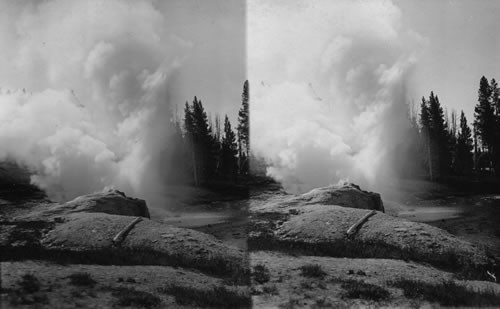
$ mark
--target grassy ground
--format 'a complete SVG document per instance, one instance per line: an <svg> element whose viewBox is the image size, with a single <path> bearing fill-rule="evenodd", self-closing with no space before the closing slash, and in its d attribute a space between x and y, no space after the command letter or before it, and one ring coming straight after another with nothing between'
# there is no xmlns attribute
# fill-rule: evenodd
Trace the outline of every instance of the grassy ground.
<svg viewBox="0 0 500 309"><path fill-rule="evenodd" d="M2 271L1 276L2 286L0 307L5 308L24 306L35 308L54 308L63 305L67 308L85 308L89 307L110 308L124 307L141 308L192 308L194 304L207 304L217 307L224 303L225 298L230 300L231 308L248 307L250 300L248 289L244 286L233 285L228 281L200 274L196 272L179 268L156 266L111 266L72 264L63 265L45 261L32 260L21 262L2 262Z"/></svg>
<svg viewBox="0 0 500 309"><path fill-rule="evenodd" d="M431 267L398 260L382 259L354 259L308 256L292 256L282 253L267 251L251 252L252 272L252 296L255 307L299 308L304 307L315 308L348 307L419 307L429 304L436 306L443 304L450 304L458 306L499 306L498 297L500 297L500 285L490 282L457 280L453 273L441 271ZM445 294L448 287L455 288L449 292L457 295L462 294L454 303L446 302L445 296L439 298L438 294ZM420 285L425 290L414 295L406 295L404 290L416 290ZM476 305L473 301L484 297L490 300L478 301ZM265 280L261 280L262 273L266 273ZM468 303L465 298L471 299ZM430 291L436 291L433 295Z"/></svg>

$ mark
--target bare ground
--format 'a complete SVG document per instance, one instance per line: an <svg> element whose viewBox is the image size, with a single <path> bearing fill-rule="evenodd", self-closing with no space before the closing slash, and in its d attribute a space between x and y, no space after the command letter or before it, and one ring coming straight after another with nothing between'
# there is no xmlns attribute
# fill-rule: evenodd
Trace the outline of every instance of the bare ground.
<svg viewBox="0 0 500 309"><path fill-rule="evenodd" d="M477 291L485 291L492 290L500 294L500 285L489 282L456 280L452 273L441 271L435 268L411 262L391 259L364 259L309 256L292 256L278 252L266 251L251 252L251 265L254 270L257 265L263 265L269 270L270 276L269 281L260 284L254 280L252 287L252 296L254 307L261 308L324 307L350 308L355 307L408 307L439 306L439 303L432 303L422 299L415 300L406 298L400 289L390 286L390 282L402 278L411 278L417 281L438 284L444 281L453 280L458 284ZM351 298L346 295L347 291L342 287L342 283L352 280L373 285L389 291L390 295L387 299L379 300L356 298ZM322 277L307 277L302 274L301 269L305 265L318 265L326 274Z"/></svg>

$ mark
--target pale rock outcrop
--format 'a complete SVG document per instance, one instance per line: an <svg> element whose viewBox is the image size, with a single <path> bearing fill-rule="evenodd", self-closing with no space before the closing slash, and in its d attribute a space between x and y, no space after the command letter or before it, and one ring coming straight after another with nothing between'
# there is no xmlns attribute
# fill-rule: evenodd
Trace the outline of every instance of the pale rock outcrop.
<svg viewBox="0 0 500 309"><path fill-rule="evenodd" d="M68 202L60 204L53 204L37 211L35 211L24 217L21 219L28 220L41 220L64 216L75 213L103 213L126 216L134 216L150 218L150 214L145 201L137 198L127 197L123 192L116 190L108 190L110 191L90 194L80 196Z"/></svg>
<svg viewBox="0 0 500 309"><path fill-rule="evenodd" d="M496 267L484 248L476 246L458 238L441 229L423 223L413 222L378 212L363 223L357 232L351 237L347 237L346 231L369 211L365 210L329 205L302 205L297 214L282 214L277 220L276 215L266 224L263 213L258 215L259 220L254 220L250 230L248 242L251 249L260 249L267 250L280 248L286 251L294 251L310 255L322 255L336 257L349 257L407 259L430 264L439 268L458 270L467 274L481 272L485 274L487 269L492 269Z"/></svg>
<svg viewBox="0 0 500 309"><path fill-rule="evenodd" d="M320 188L316 188L306 193L297 196L289 197L282 197L269 203L262 203L251 210L258 212L287 212L289 211L294 212L293 207L299 207L307 205L334 205L352 208L367 209L384 212L384 206L380 194L363 190L357 185L350 183L346 183L342 185L334 185Z"/></svg>

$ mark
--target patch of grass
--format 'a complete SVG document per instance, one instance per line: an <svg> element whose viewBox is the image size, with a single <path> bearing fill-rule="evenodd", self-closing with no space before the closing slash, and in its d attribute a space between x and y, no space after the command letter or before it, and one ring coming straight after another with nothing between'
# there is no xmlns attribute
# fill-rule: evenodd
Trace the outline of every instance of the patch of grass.
<svg viewBox="0 0 500 309"><path fill-rule="evenodd" d="M389 291L379 286L355 280L348 280L343 282L341 286L345 291L344 296L348 298L355 299L362 299L378 301L388 299L390 295Z"/></svg>
<svg viewBox="0 0 500 309"><path fill-rule="evenodd" d="M282 309L289 309L300 308L304 306L300 306L300 299L299 299L295 297L290 297L288 301L279 305L279 308Z"/></svg>
<svg viewBox="0 0 500 309"><path fill-rule="evenodd" d="M320 298L316 300L316 302L310 307L314 309L317 308L330 308L334 307L332 303L329 302L326 296L321 298Z"/></svg>
<svg viewBox="0 0 500 309"><path fill-rule="evenodd" d="M460 278L471 280L489 280L486 270L496 273L500 273L500 266L490 261L484 261L478 264L473 260L451 248L440 250L422 250L421 248L412 246L402 247L387 243L381 240L372 240L368 241L339 239L331 242L319 242L311 243L294 240L284 240L276 238L271 232L252 233L253 229L247 240L249 251L270 250L284 252L291 255L302 255L359 258L386 258L427 263L442 270L453 272Z"/></svg>
<svg viewBox="0 0 500 309"><path fill-rule="evenodd" d="M26 274L21 277L21 278L22 279L17 282L21 288L24 292L28 293L32 293L36 292L40 290L40 282L37 277L31 274Z"/></svg>
<svg viewBox="0 0 500 309"><path fill-rule="evenodd" d="M235 291L230 290L223 286L217 286L207 290L201 290L190 287L178 286L171 286L161 291L174 296L177 304L182 305L193 305L203 307L230 308L251 308L251 299L249 295L244 295Z"/></svg>
<svg viewBox="0 0 500 309"><path fill-rule="evenodd" d="M481 291L472 291L463 286L457 284L451 280L433 284L419 281L401 278L395 281L389 282L387 283L394 287L402 289L405 297L412 299L423 299L432 302L436 302L443 306L495 306L500 306L500 295L495 293L493 290Z"/></svg>
<svg viewBox="0 0 500 309"><path fill-rule="evenodd" d="M22 305L47 304L50 303L46 294L40 292L36 292L31 294L28 294L22 291L18 290L17 290L10 293L8 294L8 298L11 305L15 306Z"/></svg>
<svg viewBox="0 0 500 309"><path fill-rule="evenodd" d="M302 276L312 278L323 278L326 276L326 272L322 269L321 265L317 264L308 264L300 267L301 273Z"/></svg>
<svg viewBox="0 0 500 309"><path fill-rule="evenodd" d="M219 255L213 254L196 254L187 252L169 254L145 248L128 248L122 247L116 248L94 249L89 248L82 251L74 251L70 248L56 249L32 245L16 247L8 246L0 246L0 261L24 259L39 259L48 260L58 263L81 264L120 265L161 265L177 267L195 268L206 274L227 278L232 281L235 285L249 285L250 273L248 265L244 259L237 256L230 258L223 254Z"/></svg>
<svg viewBox="0 0 500 309"><path fill-rule="evenodd" d="M71 296L72 296L76 298L82 298L86 296L93 297L93 298L97 297L97 296L94 290L83 290L78 288L76 289L75 289L70 292Z"/></svg>
<svg viewBox="0 0 500 309"><path fill-rule="evenodd" d="M36 276L27 273L22 276L20 280L17 281L18 286L19 284L20 289L13 290L9 290L8 297L10 304L14 306L21 305L43 304L47 304L49 302L46 294L41 292L41 284L39 280Z"/></svg>
<svg viewBox="0 0 500 309"><path fill-rule="evenodd" d="M112 288L112 294L116 299L116 305L126 307L124 306L144 308L149 308L157 306L161 303L161 299L153 294L143 291L136 290L132 288L124 287L120 287L116 288Z"/></svg>
<svg viewBox="0 0 500 309"><path fill-rule="evenodd" d="M70 293L72 297L76 298L80 298L84 297L84 293L80 290L72 290Z"/></svg>
<svg viewBox="0 0 500 309"><path fill-rule="evenodd" d="M306 289L308 290L313 289L313 287L312 283L308 280L304 281L303 280L300 284L300 286L302 289Z"/></svg>
<svg viewBox="0 0 500 309"><path fill-rule="evenodd" d="M277 295L279 294L277 286L274 284L266 284L268 285L264 285L263 290L264 293L273 295Z"/></svg>
<svg viewBox="0 0 500 309"><path fill-rule="evenodd" d="M78 286L94 286L96 283L96 281L92 279L89 273L81 272L77 272L79 273L74 273L68 276L70 280L70 284Z"/></svg>
<svg viewBox="0 0 500 309"><path fill-rule="evenodd" d="M250 270L248 265L242 265L242 267L238 269L234 269L236 270L228 277L224 278L224 283L225 285L238 286L250 285L251 278L250 277Z"/></svg>
<svg viewBox="0 0 500 309"><path fill-rule="evenodd" d="M265 265L260 264L255 266L253 272L253 276L254 280L260 284L262 284L268 282L270 279L270 273L268 269Z"/></svg>

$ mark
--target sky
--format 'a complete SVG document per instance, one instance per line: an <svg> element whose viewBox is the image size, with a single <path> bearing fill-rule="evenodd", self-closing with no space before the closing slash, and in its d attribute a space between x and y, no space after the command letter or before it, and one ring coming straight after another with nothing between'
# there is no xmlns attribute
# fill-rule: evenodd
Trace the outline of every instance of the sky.
<svg viewBox="0 0 500 309"><path fill-rule="evenodd" d="M268 161L267 174L282 182L289 192L303 192L315 187L346 181L353 181L368 189L381 191L394 178L396 145L407 145L406 131L408 129L406 104L413 103L418 106L422 97L434 92L448 112L464 110L470 124L477 99L477 90L481 76L500 78L500 68L497 30L500 26L499 1L414 1L410 0L332 1L249 1L247 7L248 73L251 91L251 148Z"/></svg>
<svg viewBox="0 0 500 309"><path fill-rule="evenodd" d="M175 29L175 35L191 43L191 51L186 55L185 64L174 82L173 87L178 87L173 99L182 103L181 110L187 98L191 104L194 95L197 95L207 109L215 116L215 114L227 114L235 126L238 111L241 106L241 95L246 77L246 26L245 22L246 10L245 0L212 0L208 1L198 0L185 1L177 0L175 1L156 1L157 8L167 15L167 29Z"/></svg>
<svg viewBox="0 0 500 309"><path fill-rule="evenodd" d="M470 0L440 1L425 0L421 1L403 0L397 0L393 3L400 8L402 16L401 21L404 26L417 32L427 41L415 68L413 90L410 97L419 103L422 96L428 97L431 90L438 94L441 103L449 109L464 110L469 121L472 121L474 107L477 103L477 93L480 78L484 75L490 80L491 78L500 79L500 37L498 33L500 26L500 2L494 0L474 1Z"/></svg>
<svg viewBox="0 0 500 309"><path fill-rule="evenodd" d="M196 94L210 114L227 114L234 120L241 105L241 94L246 75L245 42L245 3L239 0L228 2L221 0L208 1L194 0L185 1L115 0L52 0L42 1L28 0L14 1L0 0L0 128L0 159L14 159L32 171L31 181L46 191L50 199L62 201L71 199L76 196L109 188L119 189L129 195L145 199L150 207L166 204L162 198L165 175L172 179L177 177L161 167L169 160L165 156L173 146L170 142L174 131L169 123L177 111L182 112L185 101L191 102Z"/></svg>
<svg viewBox="0 0 500 309"><path fill-rule="evenodd" d="M121 1L123 9L121 13L127 16L135 16L135 25L125 25L119 21L119 17L112 12L115 0L106 5L106 1L48 1L26 0L14 1L0 0L2 10L0 23L2 39L0 47L4 56L0 60L0 88L26 88L32 91L40 90L49 85L58 88L77 88L69 80L65 80L69 73L54 72L53 76L47 76L48 72L41 72L47 68L46 59L29 59L35 53L52 55L51 60L56 63L57 57L71 58L78 63L84 55L71 47L79 47L79 43L91 41L91 35L97 32L105 33L112 28L121 28L125 33L129 28L141 28L148 24L141 19L150 19L155 23L157 38L166 50L175 51L177 60L182 62L182 69L177 71L171 79L171 84L175 89L172 100L180 104L182 109L186 100L192 101L194 95L198 96L206 107L214 113L228 114L234 118L240 106L242 88L246 73L245 50L245 2L241 0L230 1L218 0L205 1L199 0L149 1ZM96 29L95 25L105 19L102 23L103 29ZM45 30L45 36L36 37L40 32ZM54 35L63 34L57 37L48 37L49 33ZM136 8L143 7L142 11Z"/></svg>

